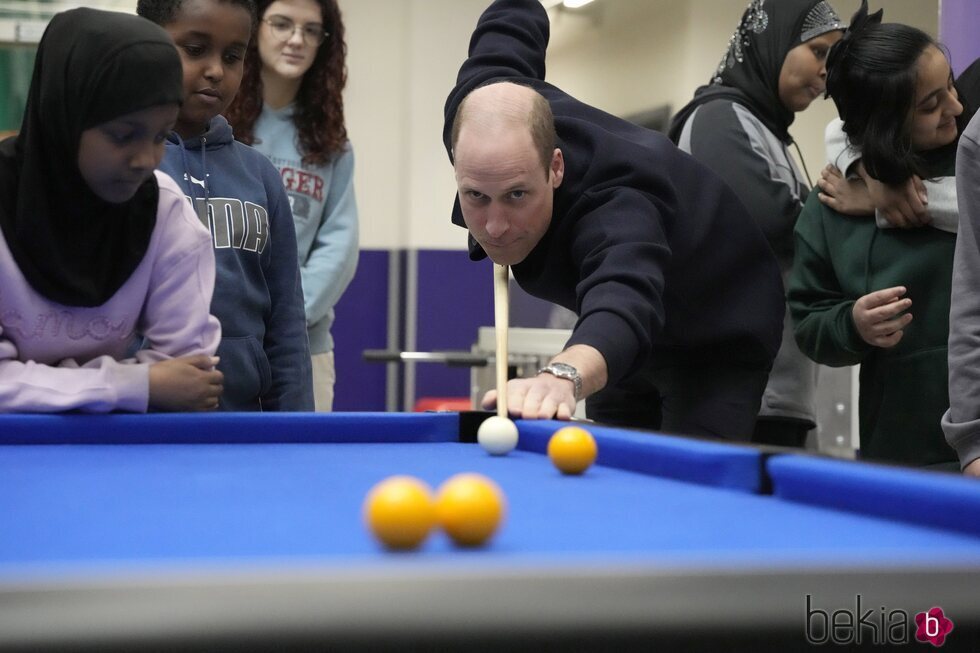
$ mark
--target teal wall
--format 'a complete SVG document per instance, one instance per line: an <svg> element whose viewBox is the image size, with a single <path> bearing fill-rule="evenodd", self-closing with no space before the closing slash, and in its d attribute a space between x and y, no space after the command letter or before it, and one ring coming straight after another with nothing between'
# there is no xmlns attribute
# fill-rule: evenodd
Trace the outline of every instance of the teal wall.
<svg viewBox="0 0 980 653"><path fill-rule="evenodd" d="M15 130L20 128L22 117L30 82L36 50L32 47L18 46L5 46L0 48L0 131Z"/></svg>

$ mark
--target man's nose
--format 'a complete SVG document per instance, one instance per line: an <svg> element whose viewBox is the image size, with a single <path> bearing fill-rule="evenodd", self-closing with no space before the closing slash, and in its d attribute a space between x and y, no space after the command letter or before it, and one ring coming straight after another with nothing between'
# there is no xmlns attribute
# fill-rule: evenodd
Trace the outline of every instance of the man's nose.
<svg viewBox="0 0 980 653"><path fill-rule="evenodd" d="M503 211L492 208L488 210L487 216L486 229L488 235L492 238L498 238L504 234L509 229L509 224L506 216Z"/></svg>

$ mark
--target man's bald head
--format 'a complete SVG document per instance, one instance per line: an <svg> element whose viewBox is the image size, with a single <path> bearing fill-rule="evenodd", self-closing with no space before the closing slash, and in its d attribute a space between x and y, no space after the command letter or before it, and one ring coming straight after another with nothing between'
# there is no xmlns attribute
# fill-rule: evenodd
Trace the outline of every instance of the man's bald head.
<svg viewBox="0 0 980 653"><path fill-rule="evenodd" d="M530 87L508 82L496 82L478 88L469 93L460 104L453 123L451 145L455 154L460 134L464 128L472 129L481 136L491 138L495 133L517 129L528 129L546 175L549 171L557 141L554 119L549 103L544 97Z"/></svg>

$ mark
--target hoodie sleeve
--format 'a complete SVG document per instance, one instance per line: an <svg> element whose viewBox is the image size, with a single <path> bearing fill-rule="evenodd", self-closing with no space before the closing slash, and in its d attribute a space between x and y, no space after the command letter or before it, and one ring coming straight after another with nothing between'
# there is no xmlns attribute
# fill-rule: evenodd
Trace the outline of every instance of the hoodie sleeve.
<svg viewBox="0 0 980 653"><path fill-rule="evenodd" d="M923 181L928 201L928 215L932 218L929 227L956 234L959 226L959 211L957 201L956 176L947 176ZM893 227L881 213L876 210L876 223L878 227L885 228Z"/></svg>
<svg viewBox="0 0 980 653"><path fill-rule="evenodd" d="M267 190L269 201L270 236L268 251L262 262L271 299L271 309L267 321L264 346L271 368L271 384L268 391L260 399L263 411L314 411L311 361L304 307L303 290L298 262L295 229L285 189L274 166L263 157L263 182Z"/></svg>
<svg viewBox="0 0 980 653"><path fill-rule="evenodd" d="M358 258L358 216L353 184L354 156L350 144L336 160L321 219L312 247L305 261L301 262L302 285L304 290L306 319L310 325L320 322L336 304L352 279L356 270Z"/></svg>
<svg viewBox="0 0 980 653"><path fill-rule="evenodd" d="M929 227L956 234L959 226L959 211L957 203L956 176L947 176L923 181L928 201L928 215L932 218ZM875 213L876 225L880 228L895 228L877 208Z"/></svg>
<svg viewBox="0 0 980 653"><path fill-rule="evenodd" d="M138 331L145 337L145 347L132 358L119 361L108 355L99 356L80 365L73 359L62 360L57 366L20 361L15 345L0 332L0 411L55 412L70 410L99 413L117 410L143 412L148 408L150 365L161 360L197 354L213 355L220 339L220 324L209 312L215 277L215 261L210 236L170 178L159 175L160 195L157 224L152 243L153 263L149 286L138 321Z"/></svg>
<svg viewBox="0 0 980 653"><path fill-rule="evenodd" d="M650 359L655 335L662 331L665 323L663 297L665 282L663 271L669 263L671 255L659 210L646 194L634 189L616 187L583 196L580 202L589 205L587 214L577 220L570 253L573 260L582 262L576 291L579 320L566 346L584 344L596 348L606 361L610 386L635 372ZM639 260L650 264L637 265Z"/></svg>
<svg viewBox="0 0 980 653"><path fill-rule="evenodd" d="M963 467L980 457L980 191L974 182L980 175L980 118L974 118L960 139L956 164L960 220L953 267L948 358L949 368L949 409L942 419L942 425L947 441L956 451Z"/></svg>
<svg viewBox="0 0 980 653"><path fill-rule="evenodd" d="M0 328L0 412L35 412L46 413L73 410L94 413L104 413L116 410L139 412L146 412L149 392L149 366L123 363L108 356L100 356L81 366L69 359L56 366L39 364L32 361L19 361L17 349Z"/></svg>
<svg viewBox="0 0 980 653"><path fill-rule="evenodd" d="M483 13L470 40L469 55L460 70L455 87L448 97L445 107L444 141L451 158L451 138L452 126L459 104L472 90L489 81L496 79L528 79L541 81L545 80L545 57L550 34L550 26L547 12L538 0L496 0Z"/></svg>
<svg viewBox="0 0 980 653"><path fill-rule="evenodd" d="M154 264L147 298L141 315L140 330L145 339L145 346L135 356L141 362L155 362L166 359L199 354L214 355L221 338L221 329L217 318L210 314L210 306L214 290L216 272L215 257L210 234L198 219L193 210L170 178L162 179L159 173L161 192L161 214L158 223L167 225L167 231L161 239L161 252Z"/></svg>
<svg viewBox="0 0 980 653"><path fill-rule="evenodd" d="M795 237L796 249L791 273L787 286L787 303L790 309L797 344L805 355L819 363L835 367L859 364L873 348L860 338L852 318L853 300L846 296L833 268L829 243L824 232L824 208L814 193L810 195L796 224Z"/></svg>
<svg viewBox="0 0 980 653"><path fill-rule="evenodd" d="M958 225L958 212L955 177L939 177L934 180L923 180L928 200L928 214L932 218L931 227L952 233L957 233ZM843 122L838 118L834 118L825 129L825 143L827 160L848 176L855 174L851 168L861 157L860 152L848 144L843 128ZM895 228L876 208L875 217L878 228Z"/></svg>

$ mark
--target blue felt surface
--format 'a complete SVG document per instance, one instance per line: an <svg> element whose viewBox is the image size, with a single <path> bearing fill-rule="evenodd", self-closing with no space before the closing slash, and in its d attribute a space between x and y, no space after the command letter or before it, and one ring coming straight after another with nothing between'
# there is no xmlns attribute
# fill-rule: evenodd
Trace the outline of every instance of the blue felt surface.
<svg viewBox="0 0 980 653"><path fill-rule="evenodd" d="M343 564L392 560L371 538L361 522L361 504L371 485L393 474L415 474L434 487L455 473L474 470L495 479L509 498L506 524L487 548L474 551L454 549L442 534L434 537L419 551L396 559L454 560L471 558L474 565L509 559L601 559L608 563L639 558L667 563L714 563L777 564L781 561L868 564L980 560L980 541L970 536L785 501L776 497L703 486L596 465L581 477L562 476L542 455L520 449L504 457L489 457L477 444L435 443L336 444L62 445L0 446L0 578L46 567L209 564L310 559Z"/></svg>
<svg viewBox="0 0 980 653"><path fill-rule="evenodd" d="M337 413L332 415L292 414L0 416L0 579L42 574L53 569L118 569L130 566L150 568L312 560L343 566L421 560L491 565L501 561L625 563L640 560L670 565L752 564L769 565L784 563L876 565L980 563L980 537L961 522L977 523L978 487L959 478L781 455L767 462L777 494L760 494L762 455L755 449L586 425L599 442L599 462L579 478L561 475L541 453L559 423L519 421L521 448L504 457L489 456L477 444L460 444L458 414ZM508 495L508 516L500 532L484 550L458 550L437 533L418 552L393 556L380 548L361 523L361 503L373 484L394 474L414 474L435 487L452 474L471 470L492 477Z"/></svg>

